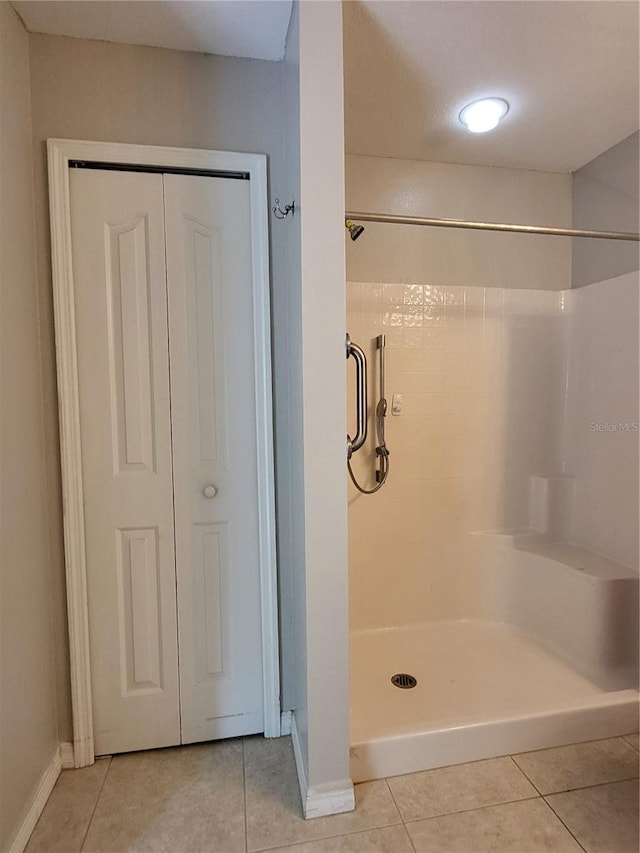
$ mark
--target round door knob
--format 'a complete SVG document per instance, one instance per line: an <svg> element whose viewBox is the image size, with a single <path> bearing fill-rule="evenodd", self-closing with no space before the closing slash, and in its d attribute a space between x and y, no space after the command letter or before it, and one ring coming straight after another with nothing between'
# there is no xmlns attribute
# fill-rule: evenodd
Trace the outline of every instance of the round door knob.
<svg viewBox="0 0 640 853"><path fill-rule="evenodd" d="M213 485L208 485L203 488L203 493L206 498L214 498L218 492L217 488Z"/></svg>

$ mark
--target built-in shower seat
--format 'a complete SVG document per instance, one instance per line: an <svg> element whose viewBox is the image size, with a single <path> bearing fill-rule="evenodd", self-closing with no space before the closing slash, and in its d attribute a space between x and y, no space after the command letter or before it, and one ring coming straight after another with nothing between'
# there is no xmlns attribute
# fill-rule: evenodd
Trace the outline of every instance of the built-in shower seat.
<svg viewBox="0 0 640 853"><path fill-rule="evenodd" d="M490 533L497 586L503 590L499 604L500 618L510 623L576 669L606 691L638 687L638 626L639 578L636 570L576 544L548 541L534 530L503 530Z"/></svg>

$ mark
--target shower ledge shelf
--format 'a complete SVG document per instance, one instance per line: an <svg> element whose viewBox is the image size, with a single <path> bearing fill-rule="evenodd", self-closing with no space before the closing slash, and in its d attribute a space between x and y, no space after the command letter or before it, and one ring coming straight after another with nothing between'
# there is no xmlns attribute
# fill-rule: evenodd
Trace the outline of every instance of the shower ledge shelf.
<svg viewBox="0 0 640 853"><path fill-rule="evenodd" d="M516 544L517 550L539 556L593 577L605 580L626 579L638 580L638 572L627 566L604 556L598 553L573 544L557 542L538 542L534 540L518 540Z"/></svg>
<svg viewBox="0 0 640 853"><path fill-rule="evenodd" d="M497 547L517 547L522 544L540 542L547 542L548 538L540 532L530 528L499 528L495 529L483 530L473 532L471 535L488 539L492 541Z"/></svg>
<svg viewBox="0 0 640 853"><path fill-rule="evenodd" d="M492 540L496 546L503 548L511 548L515 550L539 556L588 575L608 580L615 579L637 579L639 571L589 549L570 543L550 540L548 536L530 528L504 528L477 532L471 535L484 537Z"/></svg>

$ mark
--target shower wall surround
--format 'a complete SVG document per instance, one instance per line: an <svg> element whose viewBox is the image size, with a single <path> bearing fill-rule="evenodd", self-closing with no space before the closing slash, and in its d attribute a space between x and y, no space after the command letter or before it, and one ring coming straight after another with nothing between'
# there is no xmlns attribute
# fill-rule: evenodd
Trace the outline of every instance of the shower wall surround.
<svg viewBox="0 0 640 853"><path fill-rule="evenodd" d="M471 533L503 526L522 526L528 510L528 479L531 473L550 473L559 467L563 382L562 295L557 292L348 282L347 287L348 333L367 351L370 364L369 406L375 405L376 375L373 338L382 331L387 335L387 399L403 394L403 414L387 417L387 443L391 451L389 483L375 496L360 496L350 489L350 539L351 631L435 619L483 617L491 606L491 593L479 569L483 541ZM361 482L372 482L374 437L354 459L354 468ZM354 424L353 395L349 394L349 425Z"/></svg>
<svg viewBox="0 0 640 853"><path fill-rule="evenodd" d="M349 489L351 631L451 618L492 618L496 593L483 570L483 538L476 533L497 528L527 528L530 523L529 499L532 475L576 477L576 503L565 538L631 565L637 564L638 436L634 431L600 432L590 427L591 422L623 421L632 424L638 408L638 275L567 291L349 282L346 289L349 334L368 352L370 364L370 406L375 405L377 376L374 337L383 331L387 336L387 397L403 394L403 414L387 417L387 442L392 454L389 482L376 496L363 496ZM365 448L353 460L360 481L372 483L374 441L371 435ZM353 399L349 393L349 425L354 424Z"/></svg>
<svg viewBox="0 0 640 853"><path fill-rule="evenodd" d="M585 546L631 566L638 566L639 376L639 272L630 272L612 279L573 290L568 294L569 316L569 358L567 410L563 451L565 471L576 477L576 491L573 512L573 537Z"/></svg>

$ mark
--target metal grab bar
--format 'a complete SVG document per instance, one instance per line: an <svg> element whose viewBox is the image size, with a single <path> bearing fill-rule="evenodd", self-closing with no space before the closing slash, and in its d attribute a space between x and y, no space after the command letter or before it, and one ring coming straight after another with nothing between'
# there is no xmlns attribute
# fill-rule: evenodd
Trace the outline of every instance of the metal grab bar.
<svg viewBox="0 0 640 853"><path fill-rule="evenodd" d="M365 443L367 436L367 366L365 353L358 345L352 342L348 333L346 339L346 358L353 356L356 366L356 398L357 432L353 439L347 434L347 458L350 459L353 453L360 449Z"/></svg>
<svg viewBox="0 0 640 853"><path fill-rule="evenodd" d="M385 396L385 334L379 334L376 339L376 346L379 353L380 363L380 398L375 409L375 428L378 444L375 449L376 470L375 475L375 485L371 488L366 488L359 483L351 467L351 458L354 451L360 448L366 439L367 427L366 421L367 415L367 371L366 358L361 348L351 342L347 334L347 356L354 355L358 368L357 378L358 426L358 436L352 441L347 435L347 466L349 475L356 489L361 493L367 495L373 494L380 490L387 481L389 472L389 458L390 454L385 441L385 421L387 413L387 402ZM362 429L361 416L366 420Z"/></svg>

